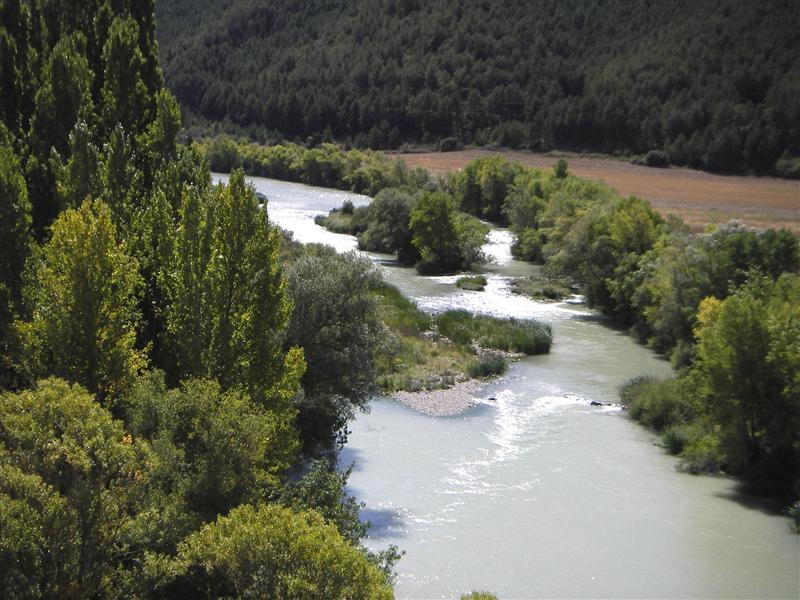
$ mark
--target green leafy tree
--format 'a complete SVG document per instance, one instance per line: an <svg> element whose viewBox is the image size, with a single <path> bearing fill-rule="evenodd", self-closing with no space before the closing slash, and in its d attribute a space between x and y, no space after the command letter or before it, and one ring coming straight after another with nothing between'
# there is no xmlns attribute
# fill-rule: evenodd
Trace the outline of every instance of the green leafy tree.
<svg viewBox="0 0 800 600"><path fill-rule="evenodd" d="M53 153L51 159L51 168L55 176L58 205L62 208L76 208L86 199L95 200L100 194L100 180L98 172L99 153L92 141L91 134L85 122L78 121L69 136L69 158L64 165L57 153Z"/></svg>
<svg viewBox="0 0 800 600"><path fill-rule="evenodd" d="M389 188L380 191L373 201L369 204L367 217L368 223L367 229L359 236L359 247L369 251L396 254L401 262L413 263L417 257L416 252L411 242L412 237L409 227L410 216L414 205L414 200L412 195L402 190L394 188Z"/></svg>
<svg viewBox="0 0 800 600"><path fill-rule="evenodd" d="M43 68L35 101L35 107L30 126L30 146L32 155L26 165L26 173L33 210L34 225L40 235L64 207L59 201L56 186L54 168L67 161L70 155L70 135L80 118L87 122L92 119L94 111L91 94L93 76L85 56L86 38L81 32L70 35L65 34L52 49ZM86 141L81 138L82 147L88 147Z"/></svg>
<svg viewBox="0 0 800 600"><path fill-rule="evenodd" d="M485 242L488 229L459 218L454 208L452 199L449 195L439 192L427 192L420 197L412 211L409 225L412 233L412 244L418 249L421 259L416 268L423 273L433 273L450 272L469 267L480 258L480 248Z"/></svg>
<svg viewBox="0 0 800 600"><path fill-rule="evenodd" d="M307 511L296 513L289 509L273 505L243 505L189 537L180 547L177 559L170 563L162 562L161 566L173 579L175 589L189 590L204 597L261 597L279 600L388 599L394 596L385 574L368 560L365 555L342 538L333 524L328 523L317 512Z"/></svg>
<svg viewBox="0 0 800 600"><path fill-rule="evenodd" d="M149 95L147 86L143 79L145 60L140 49L138 39L140 32L139 26L134 18L118 16L110 24L102 55L103 66L102 109L102 117L105 129L108 133L119 123L126 132L144 132L145 125L152 119L153 99Z"/></svg>
<svg viewBox="0 0 800 600"><path fill-rule="evenodd" d="M294 410L266 411L241 391L221 391L219 384L209 379L194 379L183 382L180 388L167 390L162 372L153 372L139 379L129 395L117 405L125 415L133 434L151 441L155 453L161 459L159 469L153 472L153 483L169 495L178 495L187 513L184 523L202 522L210 520L243 502L253 502L266 497L280 487L285 472L294 463L298 447L297 434L294 428Z"/></svg>
<svg viewBox="0 0 800 600"><path fill-rule="evenodd" d="M127 570L142 564L144 551L137 534L141 529L140 521L149 519L146 490L153 458L146 443L125 434L123 427L82 388L57 379L39 381L34 390L0 395L0 587L7 598L57 597L61 598L124 597L131 591Z"/></svg>
<svg viewBox="0 0 800 600"><path fill-rule="evenodd" d="M541 261L541 253L542 239L538 230L540 217L546 206L546 197L543 173L537 170L525 170L515 178L504 203L504 211L510 227L515 236L512 252L516 257L531 261Z"/></svg>
<svg viewBox="0 0 800 600"><path fill-rule="evenodd" d="M86 36L82 33L64 34L49 54L40 78L40 82L35 101L36 106L31 123L31 141L34 152L41 157L47 157L52 146L61 157L69 157L69 136L81 115L85 119L92 117L93 107L91 93L93 75L86 58Z"/></svg>
<svg viewBox="0 0 800 600"><path fill-rule="evenodd" d="M284 487L279 496L280 503L296 511L313 510L319 513L328 521L335 524L341 536L351 544L356 545L367 535L367 524L360 520L360 511L364 505L345 492L345 487L353 467L341 470L331 467L329 460L320 459L312 462L301 478Z"/></svg>
<svg viewBox="0 0 800 600"><path fill-rule="evenodd" d="M732 470L746 474L772 493L783 491L800 482L800 445L796 436L800 422L800 388L797 381L800 352L800 309L796 301L800 293L800 278L794 274L785 274L776 282L756 278L724 301L709 297L701 303L698 318L696 361L691 373L703 409L713 425L717 426L724 451Z"/></svg>
<svg viewBox="0 0 800 600"><path fill-rule="evenodd" d="M12 325L22 306L22 278L24 269L32 248L30 236L31 220L31 209L18 157L10 146L1 146L0 151L0 231L0 237L3 241L3 250L0 254L0 390L10 386L18 379L12 351L16 346L16 336Z"/></svg>
<svg viewBox="0 0 800 600"><path fill-rule="evenodd" d="M79 383L102 398L116 395L130 385L135 374L146 365L146 354L136 347L136 333L140 318L137 305L141 282L137 261L127 254L125 244L118 241L109 208L101 202L86 201L79 208L67 210L53 223L51 239L42 249L29 292L33 319L20 325L32 371L37 376L52 374Z"/></svg>
<svg viewBox="0 0 800 600"><path fill-rule="evenodd" d="M306 450L329 449L337 442L343 443L346 423L358 409L366 409L369 398L376 392L376 353L381 343L383 328L378 316L375 298L370 292L381 282L380 276L368 259L351 254L341 255L323 247L309 251L292 265L289 275L289 294L294 306L287 331L286 344L303 348L307 366L302 382L304 394L298 400L298 423Z"/></svg>
<svg viewBox="0 0 800 600"><path fill-rule="evenodd" d="M138 184L139 174L133 162L133 154L129 138L120 124L116 125L110 133L108 141L104 146L102 162L99 166L100 190L101 198L111 209L115 224L124 229L130 226L133 216L137 193L143 193Z"/></svg>
<svg viewBox="0 0 800 600"><path fill-rule="evenodd" d="M506 214L504 210L504 205L509 189L522 169L519 164L509 161L500 155L472 160L462 172L456 175L450 185L454 188L457 202L460 209L471 214L502 224L506 224Z"/></svg>
<svg viewBox="0 0 800 600"><path fill-rule="evenodd" d="M247 185L242 171L235 171L227 186L219 186L201 195L190 192L185 195L180 216L174 257L162 276L169 281L166 344L175 351L178 358L177 380L191 376L209 376L218 380L224 389L243 384L258 401L281 405L292 400L293 393L287 387L275 386L278 381L296 381L305 369L301 351L293 350L284 353L283 344L291 306L286 291L286 284L278 259L280 240L277 230L270 225L265 212L260 209L253 189Z"/></svg>

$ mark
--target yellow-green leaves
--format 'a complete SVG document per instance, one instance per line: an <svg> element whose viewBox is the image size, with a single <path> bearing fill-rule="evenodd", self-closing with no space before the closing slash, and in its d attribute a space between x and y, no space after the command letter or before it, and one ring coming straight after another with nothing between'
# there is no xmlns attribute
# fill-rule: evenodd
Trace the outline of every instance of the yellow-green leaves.
<svg viewBox="0 0 800 600"><path fill-rule="evenodd" d="M130 536L141 508L152 462L149 446L126 434L121 425L82 388L56 379L40 381L35 390L0 395L0 588L6 598L48 597L82 598L100 595L112 597L117 593L117 569L123 556L134 558L138 550L130 545Z"/></svg>
<svg viewBox="0 0 800 600"><path fill-rule="evenodd" d="M333 525L328 523L315 511L296 512L274 505L242 505L191 536L180 546L175 565L183 589L205 594L210 597L265 598L275 600L372 600L391 599L393 595L385 575L356 548L345 541Z"/></svg>
<svg viewBox="0 0 800 600"><path fill-rule="evenodd" d="M142 284L136 260L127 254L125 245L118 242L110 211L104 203L87 201L78 209L67 210L53 223L51 240L43 247L40 260L35 270L34 288L30 291L33 312L31 321L20 324L32 372L36 376L56 375L81 384L102 397L115 396L129 385L132 379L146 364L146 353L136 348L136 333L140 318L137 306L138 291Z"/></svg>

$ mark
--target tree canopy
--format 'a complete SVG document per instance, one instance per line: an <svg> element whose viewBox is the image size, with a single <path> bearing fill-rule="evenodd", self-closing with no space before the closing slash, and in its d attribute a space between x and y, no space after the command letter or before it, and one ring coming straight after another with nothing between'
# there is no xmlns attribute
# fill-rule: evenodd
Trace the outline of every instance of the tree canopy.
<svg viewBox="0 0 800 600"><path fill-rule="evenodd" d="M795 99L800 89L800 47L795 31L800 14L796 1L767 2L690 1L609 3L598 0L543 0L533 3L487 0L464 3L456 0L266 3L241 0L197 8L190 0L166 0L157 4L160 49L167 83L188 115L187 124L195 134L225 131L261 141L285 139L350 142L362 147L395 148L404 143L500 145L538 150L585 150L615 154L660 156L676 164L721 171L791 173L792 158L800 156L800 115Z"/></svg>

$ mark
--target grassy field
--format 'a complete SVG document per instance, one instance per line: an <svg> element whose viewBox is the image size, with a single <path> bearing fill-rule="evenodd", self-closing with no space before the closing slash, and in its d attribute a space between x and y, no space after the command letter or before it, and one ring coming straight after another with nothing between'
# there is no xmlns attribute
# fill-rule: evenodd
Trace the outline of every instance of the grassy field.
<svg viewBox="0 0 800 600"><path fill-rule="evenodd" d="M648 199L661 214L676 214L695 230L699 231L709 224L726 222L731 219L739 219L752 227L785 227L800 235L800 182L762 177L723 176L682 168L657 169L633 164L620 160L579 156L567 157L570 172L582 178L605 182L624 196L633 195ZM498 154L532 167L551 168L560 157L522 151L502 150L471 149L444 153L416 153L398 154L411 167L422 167L437 175L463 168L470 161L479 157Z"/></svg>

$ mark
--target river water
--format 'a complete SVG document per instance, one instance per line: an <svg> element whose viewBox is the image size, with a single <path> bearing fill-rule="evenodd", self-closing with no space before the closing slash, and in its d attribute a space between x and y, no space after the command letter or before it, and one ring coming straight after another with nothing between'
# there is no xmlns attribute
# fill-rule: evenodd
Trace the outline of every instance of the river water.
<svg viewBox="0 0 800 600"><path fill-rule="evenodd" d="M357 416L340 460L354 466L348 490L367 505L361 515L371 523L367 545L376 551L395 544L407 553L397 564L397 598L453 598L475 589L491 590L501 598L800 598L800 540L772 505L743 494L731 478L685 475L674 470L676 461L655 444L658 440L613 407L591 407L590 402L614 403L620 385L637 374L669 375L669 365L581 305L534 302L509 293L508 277L529 274L536 267L511 260L509 232L493 229L486 250L495 261L485 269L489 283L484 293L457 290L454 277L418 277L413 270L393 265L388 256L372 255L387 279L429 312L455 307L496 315L541 319L552 324L555 339L550 355L526 358L514 364L505 376L485 385L476 395L486 402L459 417L428 418L389 400L374 400L371 413ZM358 206L370 200L364 196L252 177L256 189L268 195L270 219L293 232L298 241L327 243L344 252L356 247L353 237L329 233L313 224L313 217L350 199Z"/></svg>

